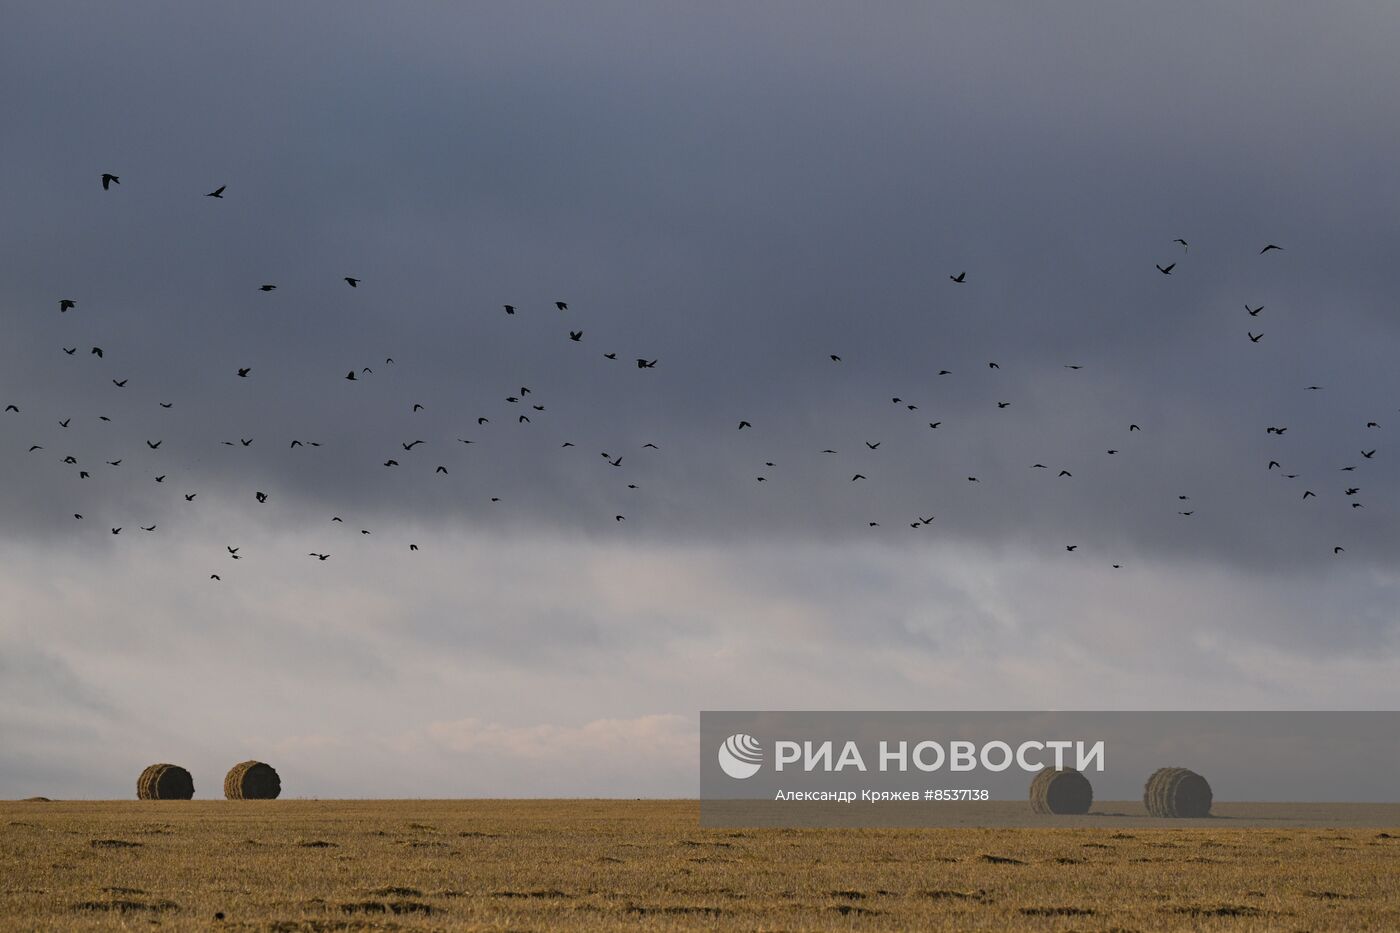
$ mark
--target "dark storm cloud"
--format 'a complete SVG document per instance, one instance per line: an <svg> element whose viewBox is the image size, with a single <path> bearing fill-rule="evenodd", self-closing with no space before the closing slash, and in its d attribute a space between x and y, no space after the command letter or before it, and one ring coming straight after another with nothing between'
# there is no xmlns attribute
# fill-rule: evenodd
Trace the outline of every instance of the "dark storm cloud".
<svg viewBox="0 0 1400 933"><path fill-rule="evenodd" d="M1400 428L1393 305L1400 275L1388 257L1400 192L1393 183L1397 18L1383 9L1338 17L1266 7L1170 10L963 8L710 7L685 13L626 6L123 8L71 6L13 11L0 50L7 147L1 290L7 317L0 395L23 409L0 420L8 482L0 496L8 535L88 536L154 522L188 528L179 491L253 510L266 523L419 521L550 528L639 537L819 537L931 534L1110 557L1151 554L1273 568L1319 565L1342 543L1350 561L1394 558L1396 463L1384 440ZM69 453L94 466L87 482L56 462ZM106 194L96 182L104 170L123 178Z"/></svg>

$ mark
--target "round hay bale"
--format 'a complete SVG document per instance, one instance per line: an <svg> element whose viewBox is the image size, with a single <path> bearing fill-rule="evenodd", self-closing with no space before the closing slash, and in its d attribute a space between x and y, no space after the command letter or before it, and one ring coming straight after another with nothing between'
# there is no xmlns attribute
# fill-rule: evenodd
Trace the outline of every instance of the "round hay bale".
<svg viewBox="0 0 1400 933"><path fill-rule="evenodd" d="M1029 793L1031 808L1034 813L1062 815L1088 813L1093 800L1092 785L1084 775L1075 769L1046 767L1037 774L1031 783Z"/></svg>
<svg viewBox="0 0 1400 933"><path fill-rule="evenodd" d="M1188 769L1176 767L1167 767L1156 770L1149 778L1145 786L1143 800L1148 813L1154 817L1177 818L1203 818L1209 816L1213 797L1209 784L1202 776Z"/></svg>
<svg viewBox="0 0 1400 933"><path fill-rule="evenodd" d="M227 799L274 799L279 796L281 788L280 778L275 770L268 764L254 760L250 760L235 765L228 773L224 782L224 794Z"/></svg>
<svg viewBox="0 0 1400 933"><path fill-rule="evenodd" d="M137 781L137 799L148 800L187 800L193 798L194 790L192 778L187 770L177 765L166 763L152 764L144 769Z"/></svg>

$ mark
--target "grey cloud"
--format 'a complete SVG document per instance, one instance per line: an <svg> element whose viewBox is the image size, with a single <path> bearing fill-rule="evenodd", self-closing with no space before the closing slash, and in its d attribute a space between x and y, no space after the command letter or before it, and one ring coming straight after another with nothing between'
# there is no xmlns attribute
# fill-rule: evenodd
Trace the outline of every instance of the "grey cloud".
<svg viewBox="0 0 1400 933"><path fill-rule="evenodd" d="M642 586L648 553L741 554L762 570L695 568L696 577L742 588L728 609L801 631L800 668L759 690L711 656L702 667L738 699L819 706L840 652L871 703L930 703L928 685L900 651L951 653L966 671L940 674L967 690L1000 676L1052 694L1058 682L1026 674L1018 639L1069 663L1093 666L1097 638L1160 690L1210 672L1212 698L1267 702L1284 694L1270 671L1315 663L1319 682L1392 646L1397 463L1386 439L1400 428L1393 234L1398 18L1385 5L1321 11L1258 4L1140 9L719 4L685 11L609 4L472 7L241 4L235 9L74 4L11 10L0 44L0 108L6 115L0 239L0 402L22 410L0 415L0 540L34 562L0 576L26 591L43 634L10 630L13 669L58 685L65 664L95 693L215 644L274 692L363 681L394 691L422 674L422 654L457 654L549 724L548 706L520 683L592 693L591 719L683 713L725 691L611 681L620 659L680 668L706 639L715 604L620 606L622 621L574 600L603 574ZM1162 666L1149 677L1109 620L1138 612L1110 562L1163 607L1189 606L1195 642L1147 651ZM323 701L293 723L259 716L262 735L315 735ZM424 720L522 723L499 709L434 709ZM151 619L101 661L76 650L135 624ZM457 583L436 561L462 537L499 548L463 547ZM1141 698L1143 688L1107 670L1108 695ZM977 579L976 560L1014 576L967 585L949 565ZM1041 623L1035 594L1053 589L1062 611ZM492 706L442 670L441 690ZM398 704L375 734L412 729ZM594 553L608 566L549 565ZM113 579L136 581L99 605ZM243 728L221 710L215 733Z"/></svg>

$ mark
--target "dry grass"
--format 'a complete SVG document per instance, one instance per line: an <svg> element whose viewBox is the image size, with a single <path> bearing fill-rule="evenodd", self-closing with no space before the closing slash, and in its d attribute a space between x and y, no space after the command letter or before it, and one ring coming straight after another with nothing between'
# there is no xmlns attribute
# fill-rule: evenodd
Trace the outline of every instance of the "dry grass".
<svg viewBox="0 0 1400 933"><path fill-rule="evenodd" d="M0 927L7 929L212 928L306 931L377 929L510 930L594 929L797 930L809 929L1086 931L1400 929L1400 832L1369 829L1206 829L702 830L694 801L198 801L0 802Z"/></svg>

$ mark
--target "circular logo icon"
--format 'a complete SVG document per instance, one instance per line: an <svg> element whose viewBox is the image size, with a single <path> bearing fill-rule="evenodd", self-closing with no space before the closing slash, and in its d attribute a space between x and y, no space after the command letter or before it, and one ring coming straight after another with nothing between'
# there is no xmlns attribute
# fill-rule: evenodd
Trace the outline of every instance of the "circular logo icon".
<svg viewBox="0 0 1400 933"><path fill-rule="evenodd" d="M745 779L754 775L761 766L763 758L762 746L753 736L746 734L737 734L729 736L720 747L718 754L718 760L722 769L730 778Z"/></svg>

